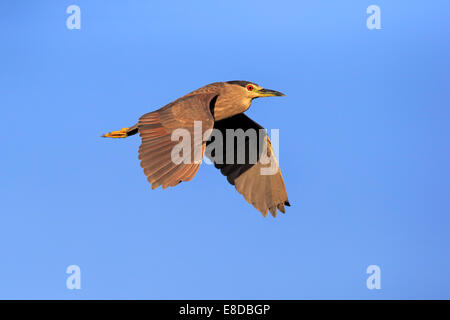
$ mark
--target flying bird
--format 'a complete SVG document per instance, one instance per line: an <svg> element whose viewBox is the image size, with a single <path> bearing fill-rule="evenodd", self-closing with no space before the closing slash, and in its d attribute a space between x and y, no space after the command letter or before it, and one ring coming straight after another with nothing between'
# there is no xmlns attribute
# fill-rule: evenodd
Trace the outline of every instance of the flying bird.
<svg viewBox="0 0 450 320"><path fill-rule="evenodd" d="M197 124L201 123L201 134L204 139L189 142L192 149L199 150L200 160L205 154L244 198L266 217L269 211L276 218L277 209L285 214L285 207L290 205L281 171L275 158L271 142L264 128L243 114L250 106L253 99L262 97L285 96L281 92L265 89L255 83L247 81L228 81L211 83L188 94L155 111L142 115L135 125L104 134L103 137L114 138L125 138L139 133L142 141L139 150L140 163L153 190L161 185L164 189L192 179L198 171L201 161L187 154L191 161L173 162L174 150L180 140L172 138L175 131L181 129L194 137ZM243 141L243 149L231 142L235 142L235 136L228 135L229 130L251 130L264 133L256 135L256 143L247 135ZM262 173L268 162L263 163L262 157L269 160L274 170L268 173ZM225 139L218 147L212 148L217 138L213 130ZM251 153L256 154L256 159L251 157ZM243 150L244 155L238 159Z"/></svg>

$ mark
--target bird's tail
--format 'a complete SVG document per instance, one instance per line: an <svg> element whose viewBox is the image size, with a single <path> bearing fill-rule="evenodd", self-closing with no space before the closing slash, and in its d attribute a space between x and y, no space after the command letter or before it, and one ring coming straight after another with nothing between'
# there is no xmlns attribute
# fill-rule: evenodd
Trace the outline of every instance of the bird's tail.
<svg viewBox="0 0 450 320"><path fill-rule="evenodd" d="M132 135L136 134L138 131L137 125L135 125L129 128L123 128L120 130L110 132L103 135L102 137L113 138L125 138Z"/></svg>

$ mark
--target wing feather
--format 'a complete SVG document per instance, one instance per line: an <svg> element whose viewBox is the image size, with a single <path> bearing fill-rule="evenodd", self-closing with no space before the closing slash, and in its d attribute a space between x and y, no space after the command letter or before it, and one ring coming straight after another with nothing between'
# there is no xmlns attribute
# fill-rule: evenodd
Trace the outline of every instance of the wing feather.
<svg viewBox="0 0 450 320"><path fill-rule="evenodd" d="M249 129L260 130L264 130L264 135L258 137L256 144L251 144L249 140L245 140L245 163L238 164L236 160L236 145L234 149L235 157L232 163L227 163L226 151L227 141L223 143L223 163L215 162L216 168L220 169L221 173L226 176L230 184L235 185L237 192L243 195L246 201L252 205L265 216L270 212L276 218L277 209L285 213L285 205L290 205L288 199L285 184L269 138L263 127L258 124L249 118L244 114L239 114L232 117L215 122L214 128L220 130L224 139L227 139L226 129L243 129L244 131ZM257 158L257 163L251 163L248 156L250 152L251 148L256 148ZM205 153L212 161L215 161L212 149ZM267 152L264 162L261 159L263 152ZM206 146L212 145L210 140ZM268 170L271 174L265 174Z"/></svg>
<svg viewBox="0 0 450 320"><path fill-rule="evenodd" d="M210 110L210 103L215 96L214 94L196 94L179 99L168 105L156 111L144 115L139 119L138 128L142 141L139 150L139 158L145 174L153 189L162 186L164 189L171 186L175 186L182 181L189 181L194 177L201 164L194 162L191 156L191 163L183 163L177 164L172 161L171 155L173 148L180 142L171 140L173 131L177 129L185 129L190 133L191 141L191 154L193 155L196 146L194 142L194 121L201 121L202 127L202 137L205 131L213 127L214 120ZM202 145L202 152L204 152L205 146L205 142L201 141Z"/></svg>

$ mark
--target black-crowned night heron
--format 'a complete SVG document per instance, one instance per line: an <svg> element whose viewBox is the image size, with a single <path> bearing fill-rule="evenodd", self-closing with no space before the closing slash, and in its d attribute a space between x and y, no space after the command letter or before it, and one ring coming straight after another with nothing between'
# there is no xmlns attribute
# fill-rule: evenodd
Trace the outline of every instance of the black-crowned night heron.
<svg viewBox="0 0 450 320"><path fill-rule="evenodd" d="M284 213L285 205L290 206L281 172L273 153L272 145L264 129L243 113L249 108L253 99L262 97L281 96L285 95L277 91L265 89L254 83L246 81L229 81L209 84L182 97L155 111L143 115L134 126L105 134L104 137L115 138L123 138L139 133L142 140L139 150L139 158L145 174L153 189L159 186L166 188L192 179L198 170L204 153L215 165L243 197L265 216L269 210L275 218L278 209ZM192 137L200 133L200 139L189 141L191 148L184 156L184 160L189 159L190 161L174 161L174 151L179 143L180 134L173 135L178 131ZM242 146L235 146L236 136L227 133L239 130L244 133L250 129L264 134L256 134L256 140L247 135L240 142ZM239 159L239 150L244 150L244 156ZM221 144L217 144L219 135L224 139ZM195 150L200 150L195 157L191 157ZM273 171L263 172L269 166ZM202 131L195 132L199 124ZM250 159L253 150L256 158ZM261 158L267 159L264 163Z"/></svg>

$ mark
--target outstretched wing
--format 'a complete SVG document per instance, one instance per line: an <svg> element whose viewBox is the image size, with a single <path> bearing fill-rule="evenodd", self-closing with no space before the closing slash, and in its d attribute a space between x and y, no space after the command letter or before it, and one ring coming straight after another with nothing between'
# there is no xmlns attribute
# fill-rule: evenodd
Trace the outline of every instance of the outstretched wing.
<svg viewBox="0 0 450 320"><path fill-rule="evenodd" d="M139 148L139 158L145 174L153 189L159 186L165 188L176 185L183 181L189 181L194 177L199 168L205 148L205 142L203 142L204 132L213 127L214 119L210 110L210 105L214 103L215 94L198 94L181 98L156 111L143 115L139 120L137 125L142 142ZM178 148L182 140L188 138L190 154ZM178 162L181 157L185 157L184 161ZM178 129L178 133L173 132Z"/></svg>
<svg viewBox="0 0 450 320"><path fill-rule="evenodd" d="M216 168L220 169L221 173L226 176L230 184L235 185L237 191L243 195L246 201L250 203L266 217L269 210L273 216L276 217L277 209L285 213L285 205L290 206L285 186L278 163L275 157L271 143L264 128L242 113L232 117L214 122L214 129L220 130L224 143L219 147L215 142L217 138L213 134L207 144L206 156L214 162ZM242 129L245 133L245 139L240 140L233 135L227 134L227 129L237 130ZM256 134L256 136L251 134L252 129ZM222 155L218 154L221 149ZM244 155L240 154L244 151Z"/></svg>

